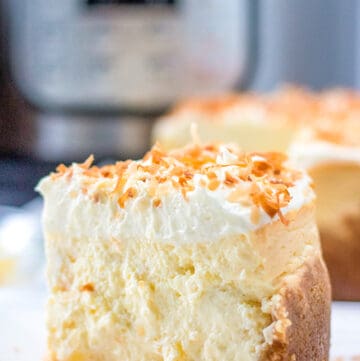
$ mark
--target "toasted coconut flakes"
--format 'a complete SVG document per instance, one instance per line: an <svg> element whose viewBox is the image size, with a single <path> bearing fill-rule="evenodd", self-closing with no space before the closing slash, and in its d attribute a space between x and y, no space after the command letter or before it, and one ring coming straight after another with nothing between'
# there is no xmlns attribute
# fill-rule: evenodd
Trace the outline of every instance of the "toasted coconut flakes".
<svg viewBox="0 0 360 361"><path fill-rule="evenodd" d="M94 292L95 290L95 288L93 284L91 283L87 283L85 284L80 286L79 289L82 292Z"/></svg>
<svg viewBox="0 0 360 361"><path fill-rule="evenodd" d="M133 187L129 187L122 196L118 199L118 203L121 208L124 208L125 204L125 203L128 199L133 198L137 195L137 190Z"/></svg>
<svg viewBox="0 0 360 361"><path fill-rule="evenodd" d="M188 183L188 181L184 176L180 176L178 181L179 183L182 187L186 187Z"/></svg>
<svg viewBox="0 0 360 361"><path fill-rule="evenodd" d="M280 208L278 211L279 218L282 223L287 226L288 224L289 226L289 221L283 214Z"/></svg>
<svg viewBox="0 0 360 361"><path fill-rule="evenodd" d="M185 178L188 180L193 178L193 173L187 170L185 170L184 173Z"/></svg>
<svg viewBox="0 0 360 361"><path fill-rule="evenodd" d="M117 181L116 185L113 191L111 192L115 193L118 193L122 191L127 181L126 177L119 177Z"/></svg>
<svg viewBox="0 0 360 361"><path fill-rule="evenodd" d="M252 173L256 176L260 177L267 173L271 168L271 164L265 160L261 161L255 161L253 164Z"/></svg>
<svg viewBox="0 0 360 361"><path fill-rule="evenodd" d="M235 203L239 203L245 206L250 206L252 203L248 193L245 188L236 187L228 196L227 199L230 202Z"/></svg>
<svg viewBox="0 0 360 361"><path fill-rule="evenodd" d="M225 179L224 184L225 184L231 187L232 186L234 186L237 182L238 184L238 179L234 177L228 172L226 172L225 175Z"/></svg>
<svg viewBox="0 0 360 361"><path fill-rule="evenodd" d="M203 150L208 150L206 146L203 148L202 148L198 145L195 144L191 149L190 148L188 154L193 158L200 158L198 157L202 156Z"/></svg>
<svg viewBox="0 0 360 361"><path fill-rule="evenodd" d="M178 167L180 166L176 167L172 170L170 174L174 176L178 176L179 178L179 176L183 175L183 171L185 171L181 168L183 167Z"/></svg>
<svg viewBox="0 0 360 361"><path fill-rule="evenodd" d="M94 157L92 154L81 164L79 164L80 167L86 169L90 168L90 167L94 161Z"/></svg>
<svg viewBox="0 0 360 361"><path fill-rule="evenodd" d="M217 151L216 145L212 144L209 144L204 146L204 150L211 152L213 152Z"/></svg>
<svg viewBox="0 0 360 361"><path fill-rule="evenodd" d="M210 179L216 179L217 177L216 173L212 171L210 171L207 173L207 177Z"/></svg>
<svg viewBox="0 0 360 361"><path fill-rule="evenodd" d="M152 162L155 164L159 164L161 163L163 154L159 151L155 149L152 153Z"/></svg>
<svg viewBox="0 0 360 361"><path fill-rule="evenodd" d="M160 184L164 183L169 179L165 176L156 176L155 178L158 183Z"/></svg>
<svg viewBox="0 0 360 361"><path fill-rule="evenodd" d="M57 172L61 174L64 174L67 170L68 168L63 164L59 164L56 169Z"/></svg>
<svg viewBox="0 0 360 361"><path fill-rule="evenodd" d="M56 168L56 172L55 173L51 173L51 179L55 180L56 179L64 175L65 175L71 170L72 173L72 169L71 167L67 167L63 164L59 164Z"/></svg>
<svg viewBox="0 0 360 361"><path fill-rule="evenodd" d="M94 193L91 197L95 203L98 203L100 200L100 194L98 193Z"/></svg>
<svg viewBox="0 0 360 361"><path fill-rule="evenodd" d="M115 168L114 170L114 166L109 166L119 176L120 176L127 170L129 166L132 162L131 160L125 160L127 161L120 162L116 162L115 164Z"/></svg>
<svg viewBox="0 0 360 361"><path fill-rule="evenodd" d="M289 221L286 219L281 210L281 208L285 206L290 202L291 198L290 194L287 189L284 189L281 193L277 193L278 207L279 208L278 213L280 221L284 224L287 225L289 224Z"/></svg>
<svg viewBox="0 0 360 361"><path fill-rule="evenodd" d="M161 206L161 200L157 198L153 200L153 206L156 208Z"/></svg>
<svg viewBox="0 0 360 361"><path fill-rule="evenodd" d="M277 153L243 153L231 148L227 149L234 155L231 164L219 164L217 160L220 150L220 146L215 144L205 145L195 145L167 153L157 144L144 156L143 160L119 162L99 168L95 166L89 167L93 161L92 155L79 167L83 168L84 179L82 179L81 191L96 200L111 194L117 197L119 206L123 208L127 200L137 196L136 188L129 186L141 181L156 208L160 205L160 197L173 190L180 191L184 198L187 199L187 194L194 190L195 184L194 174L199 175L196 181L199 186L215 191L221 186L225 188L234 188L226 198L231 202L238 202L245 206L254 205L257 209L262 208L271 218L278 214L282 222L286 223L286 219L282 216L281 209L289 204L291 198L288 191L289 187L293 186L295 181L303 177L302 173L287 169L284 165L287 156ZM57 173L51 175L54 179L62 176L71 177L74 168L60 164L57 169ZM88 192L88 188L92 186L96 181L96 191ZM255 210L251 209L252 219L256 221ZM109 178L106 182L97 182L99 178Z"/></svg>
<svg viewBox="0 0 360 361"><path fill-rule="evenodd" d="M217 179L213 179L209 182L208 187L208 189L212 191L216 190L220 185L220 181Z"/></svg>

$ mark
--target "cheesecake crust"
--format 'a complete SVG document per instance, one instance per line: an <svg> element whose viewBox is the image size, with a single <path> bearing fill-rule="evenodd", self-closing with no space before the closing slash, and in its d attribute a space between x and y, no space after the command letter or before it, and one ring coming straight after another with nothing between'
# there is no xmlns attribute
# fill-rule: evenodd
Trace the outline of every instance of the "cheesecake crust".
<svg viewBox="0 0 360 361"><path fill-rule="evenodd" d="M331 289L327 270L323 260L318 256L314 261L305 263L294 275L287 276L284 285L280 290L281 300L274 310L272 315L274 322L276 322L273 333L273 342L265 352L262 361L329 361L330 327Z"/></svg>
<svg viewBox="0 0 360 361"><path fill-rule="evenodd" d="M360 207L356 210L350 211L342 216L341 223L342 234L336 233L328 227L320 227L320 233L324 257L329 270L333 291L333 298L339 300L360 301L360 211Z"/></svg>

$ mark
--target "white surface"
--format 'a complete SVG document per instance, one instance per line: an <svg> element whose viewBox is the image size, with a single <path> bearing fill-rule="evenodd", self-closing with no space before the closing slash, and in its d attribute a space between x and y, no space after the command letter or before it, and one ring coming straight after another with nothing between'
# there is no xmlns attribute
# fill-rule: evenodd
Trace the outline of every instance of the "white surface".
<svg viewBox="0 0 360 361"><path fill-rule="evenodd" d="M44 304L45 292L25 289L20 290L8 289L0 289L0 361L41 361L44 354L45 344L45 334L43 308ZM332 340L331 359L335 361L337 357L343 356L345 360L351 361L353 356L360 356L360 303L347 303L333 302L332 323Z"/></svg>
<svg viewBox="0 0 360 361"><path fill-rule="evenodd" d="M24 289L20 290L0 289L0 361L42 361L45 347L45 325L43 310L44 306L45 292L36 291Z"/></svg>

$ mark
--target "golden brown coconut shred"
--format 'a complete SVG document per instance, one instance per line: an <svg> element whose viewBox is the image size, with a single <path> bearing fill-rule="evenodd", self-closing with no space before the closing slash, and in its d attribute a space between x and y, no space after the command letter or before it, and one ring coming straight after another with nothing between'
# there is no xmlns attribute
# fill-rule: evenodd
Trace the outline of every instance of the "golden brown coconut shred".
<svg viewBox="0 0 360 361"><path fill-rule="evenodd" d="M291 199L289 189L303 174L285 167L286 156L280 153L245 153L231 147L226 148L232 155L233 160L227 164L216 162L220 152L220 145L213 144L207 145L191 145L183 149L166 152L157 144L140 160L119 162L101 167L91 166L94 156L90 156L83 164L77 164L82 170L82 175L86 176L83 193L88 195L88 187L102 179L114 179L113 187L99 189L105 197L116 197L120 207L124 208L127 200L136 197L138 193L136 182L143 182L148 194L152 199L152 206L161 208L161 195L174 190L180 191L184 198L195 188L194 175L199 174L204 176L199 185L213 192L219 187L228 188L232 190L226 199L231 202L238 202L252 208L254 223L259 218L254 207L262 209L271 217L278 216L285 225L287 222L280 209L287 206ZM73 175L75 166L67 167L61 164L52 175L53 179L63 176L70 180ZM217 171L225 167L225 178L220 180Z"/></svg>

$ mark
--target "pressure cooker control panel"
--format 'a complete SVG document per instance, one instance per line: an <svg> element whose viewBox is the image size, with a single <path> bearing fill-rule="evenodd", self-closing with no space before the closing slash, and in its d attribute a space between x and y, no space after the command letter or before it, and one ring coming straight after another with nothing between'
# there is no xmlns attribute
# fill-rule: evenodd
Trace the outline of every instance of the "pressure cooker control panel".
<svg viewBox="0 0 360 361"><path fill-rule="evenodd" d="M87 0L88 5L107 4L129 4L134 5L138 4L142 5L147 4L147 5L156 4L174 4L175 0Z"/></svg>
<svg viewBox="0 0 360 361"><path fill-rule="evenodd" d="M246 70L248 29L247 0L204 0L200 1L186 0L147 0L32 0L13 0L11 4L13 44L12 63L18 85L29 100L44 108L59 107L134 109L146 111L160 108L183 96L214 93L228 90L241 80Z"/></svg>

